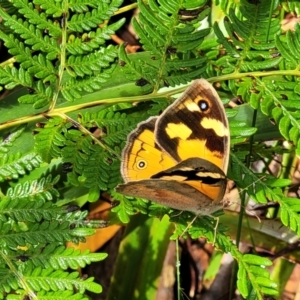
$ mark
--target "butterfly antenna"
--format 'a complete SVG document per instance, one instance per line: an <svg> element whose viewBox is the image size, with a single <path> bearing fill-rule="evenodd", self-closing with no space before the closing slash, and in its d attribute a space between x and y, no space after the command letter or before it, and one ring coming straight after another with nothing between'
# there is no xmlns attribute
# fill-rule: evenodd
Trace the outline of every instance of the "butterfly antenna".
<svg viewBox="0 0 300 300"><path fill-rule="evenodd" d="M247 190L251 185L255 184L255 183L260 181L266 177L266 175L263 176L259 178L258 179L247 186L239 191L239 194Z"/></svg>
<svg viewBox="0 0 300 300"><path fill-rule="evenodd" d="M256 214L252 211L248 209L244 206L237 202L231 201L226 201L226 198L225 201L222 201L226 203L224 206L225 207L235 204L243 208L248 214L253 216L256 217L260 224L261 222L261 220L257 214ZM261 180L267 176L262 176L262 177L258 179L244 188L240 190L238 194L240 194L245 191L252 185Z"/></svg>

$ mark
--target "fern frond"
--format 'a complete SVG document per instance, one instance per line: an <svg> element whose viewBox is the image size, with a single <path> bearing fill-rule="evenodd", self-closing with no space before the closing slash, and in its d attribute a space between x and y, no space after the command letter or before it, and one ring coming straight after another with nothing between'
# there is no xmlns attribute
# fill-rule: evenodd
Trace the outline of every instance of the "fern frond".
<svg viewBox="0 0 300 300"><path fill-rule="evenodd" d="M13 15L16 14L17 10L16 9L12 4L11 2L7 0L3 0L1 3L1 8L2 6L9 15Z"/></svg>
<svg viewBox="0 0 300 300"><path fill-rule="evenodd" d="M115 111L116 110L109 107L106 109L104 109L96 113L87 113L81 116L80 122L87 128L92 128L96 126L103 131L101 138L109 147L114 147L118 145L125 140L129 132L140 122L147 118L150 115L146 112L141 112L138 114L121 112Z"/></svg>
<svg viewBox="0 0 300 300"><path fill-rule="evenodd" d="M18 285L17 276L16 278L9 269L5 268L1 268L0 271L0 299L4 299L4 294L7 293L11 292L11 290L16 290L19 288Z"/></svg>
<svg viewBox="0 0 300 300"><path fill-rule="evenodd" d="M104 44L106 40L111 39L111 35L115 34L115 33L124 23L125 19L121 19L116 22L112 24L105 25L101 28L97 28L97 31L92 31L85 35L80 38L71 35L69 40L73 42L67 44L67 49L70 54L76 55L80 55L91 52L95 49L99 49L99 46Z"/></svg>
<svg viewBox="0 0 300 300"><path fill-rule="evenodd" d="M38 180L28 181L24 183L19 183L14 187L7 190L6 196L10 198L10 201L15 200L19 201L30 200L34 200L38 202L40 201L44 202L48 200L53 200L53 198L59 196L58 191L53 186L59 181L59 176L56 176L52 181L52 176L48 175L47 177L43 177Z"/></svg>
<svg viewBox="0 0 300 300"><path fill-rule="evenodd" d="M154 0L150 0L148 6L142 1L138 1L140 12L138 20L134 19L132 23L134 28L137 33L144 48L149 51L149 59L137 62L133 61L126 54L123 48L120 49L120 59L127 63L124 67L126 76L131 79L137 80L143 78L157 88L161 85L169 85L173 86L180 83L184 83L203 74L206 58L196 55L196 51L204 39L209 34L210 29L195 30L194 23L199 22L205 18L209 12L209 9L204 10L194 19L190 20L180 19L180 15L186 4L179 1L173 1L172 4L165 1L160 3L160 7Z"/></svg>
<svg viewBox="0 0 300 300"><path fill-rule="evenodd" d="M300 61L300 56L298 52L298 51L300 44L300 26L298 23L295 27L295 31L294 32L288 31L286 35L287 36L278 35L276 38L276 46L280 52L285 61L289 64L289 68L293 69L298 68L300 64L299 59Z"/></svg>
<svg viewBox="0 0 300 300"><path fill-rule="evenodd" d="M300 13L300 3L294 1L288 0L281 3L281 4L284 10L288 12L295 12L298 16Z"/></svg>
<svg viewBox="0 0 300 300"><path fill-rule="evenodd" d="M9 52L14 55L21 66L20 70L8 67L0 69L0 82L9 90L19 85L29 88L31 92L19 98L19 103L32 104L34 108L41 108L47 105L55 106L58 93L63 90L62 95L67 101L73 101L82 97L81 90L99 90L104 82L111 76L117 54L115 46L106 47L105 42L110 39L112 34L124 24L125 18L88 34L82 34L79 38L78 32L82 33L86 30L90 31L90 28L96 28L100 24L109 19L123 1L117 0L94 4L74 3L77 12L73 14L70 20L64 20L67 27L59 27L60 17L68 14L60 4L50 3L43 1L38 2L41 10L45 9L45 12L37 10L32 3L16 0L12 4L18 9L19 15L11 16L4 10L0 8L0 15L4 21L4 25L13 30L12 34L8 35L1 31L0 38L4 40ZM67 80L63 80L64 84L58 87L57 83L62 81L64 68L73 77L80 77L89 83L88 87L83 88L84 83L78 87ZM91 12L79 13L77 8L86 6L97 6ZM62 37L66 38L70 33L68 46L64 47L59 47ZM59 58L67 63L60 70L57 63ZM45 87L45 82L52 84ZM31 46L29 50L26 44ZM88 57L84 54L89 53Z"/></svg>
<svg viewBox="0 0 300 300"><path fill-rule="evenodd" d="M7 153L12 146L13 146L16 139L24 132L24 128L21 128L21 129L14 131L16 132L11 133L5 137L5 138L1 140L0 145L0 159L3 154L1 153Z"/></svg>
<svg viewBox="0 0 300 300"><path fill-rule="evenodd" d="M98 284L92 282L93 278L84 279L80 279L79 272L74 272L70 273L62 271L57 271L49 269L43 269L39 267L34 269L31 275L28 271L26 278L29 285L33 290L48 289L55 291L59 289L60 290L69 290L74 288L80 292L80 293L84 293L86 290L91 291L98 293L102 290Z"/></svg>
<svg viewBox="0 0 300 300"><path fill-rule="evenodd" d="M6 89L12 89L16 87L16 86L20 84L26 87L30 87L31 88L33 84L31 76L27 76L30 75L23 70L25 69L20 68L19 70L15 68L11 68L7 66L3 67L5 68L0 68L0 84L4 84Z"/></svg>
<svg viewBox="0 0 300 300"><path fill-rule="evenodd" d="M58 38L61 34L61 30L58 25L50 21L49 22L44 18L39 18L36 22L42 21L43 25L41 29L36 27L35 25L21 19L16 16L11 16L7 14L4 10L0 9L0 15L4 20L6 26L12 29L19 34L21 38L25 40L25 43L31 45L33 50L40 50L44 52L49 52L48 47L47 38L44 38L42 31L43 29L49 31L50 35ZM33 9L33 7L30 8ZM50 47L51 50L51 44Z"/></svg>
<svg viewBox="0 0 300 300"><path fill-rule="evenodd" d="M300 120L298 94L298 86L297 82L289 81L282 78L275 81L273 79L265 78L261 80L257 79L254 88L251 82L245 83L244 87L249 86L247 87L253 91L250 95L244 95L245 99L249 99L251 106L255 108L260 108L263 113L274 119L282 136L287 140L293 142L295 146L297 155L300 153L300 144L299 140L300 132Z"/></svg>
<svg viewBox="0 0 300 300"><path fill-rule="evenodd" d="M47 220L51 220L56 218L60 215L68 213L66 207L57 207L51 202L44 203L44 201L34 201L34 203L28 202L18 201L16 200L12 201L8 198L9 199L3 199L0 204L0 219L7 222L6 218L8 217L11 219L22 222L27 221L31 222L40 221L43 219Z"/></svg>
<svg viewBox="0 0 300 300"><path fill-rule="evenodd" d="M91 291L98 293L102 290L99 285L91 281L92 278L85 279L81 279L78 272L74 272L70 273L59 270L55 270L51 268L46 268L38 267L34 268L27 267L26 269L23 265L22 271L24 274L23 278L27 285L30 290L37 291L43 290L46 291L55 291L60 290L60 291L76 289L79 293L84 293L86 290ZM5 292L10 292L11 288L17 290L18 286L17 277L13 278L14 274L7 271L7 275L11 275L5 277L0 273L0 280L1 284L0 291L2 295L4 291Z"/></svg>
<svg viewBox="0 0 300 300"><path fill-rule="evenodd" d="M251 171L248 167L246 167L243 161L244 157L238 157L238 154L231 153L231 167L228 176L239 184L241 188L247 189L248 194L255 199L260 203L267 203L268 200L272 201L277 202L281 201L281 197L283 197L283 191L279 188L287 187L291 183L290 180L280 180L270 175L268 176L260 174L256 174ZM239 180L239 178L243 177L243 181ZM243 156L248 153L241 153Z"/></svg>
<svg viewBox="0 0 300 300"><path fill-rule="evenodd" d="M82 57L78 56L72 56L72 55L68 58L67 65L68 65L67 70L70 70L69 74L74 75L74 71L77 76L85 77L83 76L87 75L91 75L95 72L100 72L102 68L106 68L110 66L117 56L117 53L115 47L106 47L108 48L103 48L98 51L88 55Z"/></svg>
<svg viewBox="0 0 300 300"><path fill-rule="evenodd" d="M96 28L98 24L102 24L105 20L109 20L113 14L123 2L122 0L114 0L110 1L103 1L97 3L97 8L91 10L85 13L74 14L68 22L68 28L76 32L90 31L91 29ZM76 9L79 6L75 4Z"/></svg>
<svg viewBox="0 0 300 300"><path fill-rule="evenodd" d="M104 73L99 73L84 79L74 78L73 77L65 83L64 87L63 87L62 91L61 91L65 99L69 101L73 101L75 99L80 99L81 97L81 93L79 92L93 92L101 89L102 85L103 84L110 78L115 68L114 64L106 69Z"/></svg>
<svg viewBox="0 0 300 300"><path fill-rule="evenodd" d="M46 86L42 81L38 81L35 85L31 87L33 91L37 92L34 94L26 94L22 96L18 99L20 103L29 104L33 103L33 107L37 109L42 107L52 102L54 92L51 86ZM50 79L49 76L48 79Z"/></svg>
<svg viewBox="0 0 300 300"><path fill-rule="evenodd" d="M47 124L41 126L42 128L37 129L38 134L35 135L36 142L35 146L37 151L42 157L44 161L49 161L53 158L59 157L61 153L61 148L64 144L66 140L63 133L66 133L67 128L71 126L69 123L67 123L59 118L50 118Z"/></svg>
<svg viewBox="0 0 300 300"><path fill-rule="evenodd" d="M62 151L63 162L64 161L72 164L72 171L68 175L69 180L75 185L81 184L87 187L93 191L98 195L99 189L103 190L107 190L110 182L114 187L117 183L119 178L119 165L117 160L111 160L110 154L104 152L104 149L92 143L92 139L75 130L69 130L66 136L67 141L65 146Z"/></svg>
<svg viewBox="0 0 300 300"><path fill-rule="evenodd" d="M282 59L281 57L274 57L271 50L275 47L275 37L280 29L280 24L278 18L273 17L270 21L269 11L276 8L271 8L272 2L267 0L263 0L256 4L249 3L248 1L242 0L240 6L241 17L236 16L234 9L230 9L228 17L224 21L226 32L229 37L226 37L222 32L218 23L214 23L214 31L218 38L218 42L225 48L227 54L220 58L214 63L219 70L219 74L228 74L234 72L248 72L273 68L279 64Z"/></svg>
<svg viewBox="0 0 300 300"><path fill-rule="evenodd" d="M281 208L280 212L280 216L282 223L290 228L294 231L299 235L300 235L300 218L299 216L300 208L298 199L287 197L283 197L280 202L280 208Z"/></svg>
<svg viewBox="0 0 300 300"><path fill-rule="evenodd" d="M16 155L3 155L0 159L0 182L2 182L6 180L15 179L19 178L20 175L24 175L27 171L31 171L35 168L39 167L42 160L40 156L36 153L30 153L26 155L20 155L22 154Z"/></svg>
<svg viewBox="0 0 300 300"><path fill-rule="evenodd" d="M137 198L127 197L114 191L111 192L113 193L111 193L115 200L120 202L120 204L112 209L112 212L116 212L122 223L128 223L130 219L129 216L136 214L137 211L140 212L144 214L148 213L149 202L146 200Z"/></svg>
<svg viewBox="0 0 300 300"><path fill-rule="evenodd" d="M75 243L84 242L85 240L84 236L95 234L95 230L90 228L76 228L70 229L70 223L68 222L50 221L44 221L39 224L32 224L28 223L28 229L25 233L21 228L16 228L14 233L10 224L6 223L0 222L1 234L1 238L4 244L8 247L15 248L19 246L26 246L26 243L30 243L31 245L35 245L51 243L56 242L71 241Z"/></svg>
<svg viewBox="0 0 300 300"><path fill-rule="evenodd" d="M32 74L36 75L37 78L42 78L50 75L54 72L54 68L50 60L45 60L42 55L32 57L31 50L25 46L23 42L19 41L19 39L15 39L13 34L7 35L0 31L0 38L5 42L4 44L9 50L9 54L15 55L15 59L19 62L22 68L26 69L30 67L29 72ZM57 46L57 51L48 53L47 58L50 59L52 55L56 56L59 52L59 49ZM46 76L39 76L39 72L46 72Z"/></svg>
<svg viewBox="0 0 300 300"><path fill-rule="evenodd" d="M13 0L13 5L17 8L19 13L27 19L28 19L30 23L36 25L36 27L42 30L47 30L50 34L50 35L58 37L61 34L59 26L50 20L46 14L44 13L39 12L34 6L34 4L26 1L18 0Z"/></svg>
<svg viewBox="0 0 300 300"><path fill-rule="evenodd" d="M90 253L90 250L80 251L79 249L75 250L72 248L67 248L64 246L58 246L55 244L50 244L42 250L40 254L36 254L31 255L24 263L25 265L29 263L36 267L40 266L41 267L51 268L57 270L61 269L66 271L69 267L74 270L79 268L83 268L92 262L100 261L106 258L108 254L102 253Z"/></svg>
<svg viewBox="0 0 300 300"><path fill-rule="evenodd" d="M188 232L192 238L198 238L204 236L211 242L215 241L215 243L222 251L226 253L230 252L233 258L237 260L239 267L237 284L240 292L245 299L249 299L249 294L253 293L256 294L257 299L263 299L263 295L277 295L276 284L270 278L270 274L265 268L273 263L269 259L258 256L257 255L241 254L237 248L226 234L225 235L227 229L222 224L218 224L217 230L215 222L217 221L210 217L205 216L201 216L194 221L193 225L188 230ZM188 219L182 220L177 225L174 233L171 239L175 239L182 235L182 233L187 231L186 229L187 223L194 219L194 215L190 215Z"/></svg>
<svg viewBox="0 0 300 300"><path fill-rule="evenodd" d="M286 226L288 226L298 234L300 234L300 220L299 215L300 207L297 199L286 197L283 192L283 189L291 185L291 180L287 179L278 179L270 175L255 174L245 166L243 162L235 155L231 153L231 166L229 174L230 178L235 179L242 188L247 189L247 193L254 199L259 203L267 203L267 201L271 201L278 202L281 208L280 212L280 216L282 223ZM243 177L243 181L239 181L236 177Z"/></svg>
<svg viewBox="0 0 300 300"><path fill-rule="evenodd" d="M61 2L55 2L44 0L35 0L33 4L37 5L45 11L45 14L50 15L52 15L54 18L61 17L64 11Z"/></svg>
<svg viewBox="0 0 300 300"><path fill-rule="evenodd" d="M239 290L245 299L248 297L250 293L254 293L257 299L264 299L264 295L270 295L274 296L278 295L277 286L274 281L270 280L270 274L265 268L273 264L269 259L250 254L241 255L240 253L236 252L237 256L241 259L238 260L239 265L237 285Z"/></svg>

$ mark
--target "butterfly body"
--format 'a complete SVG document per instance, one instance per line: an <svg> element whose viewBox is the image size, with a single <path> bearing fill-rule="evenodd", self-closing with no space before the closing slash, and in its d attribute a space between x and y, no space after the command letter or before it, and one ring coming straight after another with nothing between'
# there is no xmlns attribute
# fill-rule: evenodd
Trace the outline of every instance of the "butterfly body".
<svg viewBox="0 0 300 300"><path fill-rule="evenodd" d="M163 205L180 210L190 211L196 214L208 215L221 208L226 186L226 173L228 164L229 148L229 136L228 123L223 105L218 95L212 86L205 79L195 80L185 93L172 104L158 117L153 117L142 123L129 135L126 146L122 155L121 171L125 184L117 186L117 191L126 195L145 198Z"/></svg>

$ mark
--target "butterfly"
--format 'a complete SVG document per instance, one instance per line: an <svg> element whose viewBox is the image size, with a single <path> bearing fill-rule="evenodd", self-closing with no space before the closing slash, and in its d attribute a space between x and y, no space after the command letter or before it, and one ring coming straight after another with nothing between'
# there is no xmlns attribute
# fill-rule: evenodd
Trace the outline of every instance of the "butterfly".
<svg viewBox="0 0 300 300"><path fill-rule="evenodd" d="M210 215L223 207L222 201L225 193L227 183L226 176L229 158L229 129L228 122L223 105L216 91L210 83L203 79L199 79L194 81L186 91L158 117L152 117L138 125L136 129L129 134L126 145L122 153L121 173L125 183L118 186L116 190L125 195L144 198L174 209L192 212L197 215Z"/></svg>

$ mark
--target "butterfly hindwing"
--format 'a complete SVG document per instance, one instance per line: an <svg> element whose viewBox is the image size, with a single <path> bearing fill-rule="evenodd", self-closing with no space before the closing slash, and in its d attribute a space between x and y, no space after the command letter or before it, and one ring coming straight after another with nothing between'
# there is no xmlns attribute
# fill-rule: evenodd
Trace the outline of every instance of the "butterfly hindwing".
<svg viewBox="0 0 300 300"><path fill-rule="evenodd" d="M191 158L177 164L173 167L156 174L150 179L136 181L132 181L117 187L117 191L132 196L150 199L155 202L180 210L190 211L198 215L205 215L210 214L222 207L220 203L226 188L226 177L221 169L207 161L197 158Z"/></svg>

